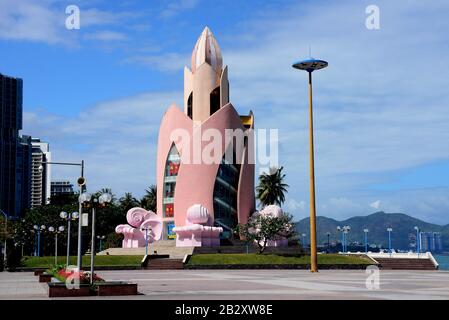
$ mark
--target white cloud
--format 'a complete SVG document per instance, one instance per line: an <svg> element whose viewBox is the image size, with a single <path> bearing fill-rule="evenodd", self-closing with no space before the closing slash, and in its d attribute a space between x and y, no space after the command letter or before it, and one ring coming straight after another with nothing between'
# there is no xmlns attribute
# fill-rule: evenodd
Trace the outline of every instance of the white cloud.
<svg viewBox="0 0 449 320"><path fill-rule="evenodd" d="M382 201L378 200L376 201L375 201L369 204L370 207L375 209L379 209L380 207L381 202Z"/></svg>
<svg viewBox="0 0 449 320"><path fill-rule="evenodd" d="M111 31L104 30L106 31L91 32L93 33L86 34L84 38L89 40L110 41L120 41L127 40L127 35L123 33L119 32Z"/></svg>
<svg viewBox="0 0 449 320"><path fill-rule="evenodd" d="M85 37L88 39L95 39L104 41L113 40L124 40L125 34L107 30L95 31L94 27L118 24L128 19L137 17L140 13L122 12L116 13L97 9L80 7L80 12L81 26L80 30L70 31L65 28L65 21L68 16L65 11L65 6L55 1L43 1L39 2L30 0L0 0L0 39L40 42L51 44L62 44L68 46L74 46L78 45L78 35L86 30L90 33Z"/></svg>
<svg viewBox="0 0 449 320"><path fill-rule="evenodd" d="M24 117L24 126L27 132L37 133L42 140L49 141L54 161L63 161L76 162L84 159L86 166L85 171L89 190L93 191L105 187L112 187L113 191L119 195L129 191L140 196L148 186L155 183L157 133L164 111L174 102L182 101L181 92L166 92L164 93L144 93L134 96L112 101L106 101L84 110L74 118L65 118L49 114L25 112ZM55 166L52 171L55 179L63 179L70 178L72 182L79 176L78 169Z"/></svg>
<svg viewBox="0 0 449 320"><path fill-rule="evenodd" d="M165 8L161 13L160 16L163 18L170 18L175 16L181 12L187 10L192 9L197 6L200 1L201 0L170 0L168 4Z"/></svg>

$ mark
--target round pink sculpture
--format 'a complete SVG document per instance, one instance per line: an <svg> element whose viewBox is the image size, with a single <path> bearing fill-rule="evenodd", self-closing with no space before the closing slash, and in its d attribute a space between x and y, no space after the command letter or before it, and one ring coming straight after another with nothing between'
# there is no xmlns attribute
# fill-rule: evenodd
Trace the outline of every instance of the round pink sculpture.
<svg viewBox="0 0 449 320"><path fill-rule="evenodd" d="M267 216L276 217L280 217L284 215L283 211L279 206L275 205L268 205L258 212L260 215ZM274 240L270 240L267 242L267 246L275 247L284 246L288 246L288 240L284 237Z"/></svg>
<svg viewBox="0 0 449 320"><path fill-rule="evenodd" d="M208 209L200 204L195 204L187 210L185 226L176 227L172 230L177 233L176 246L180 247L189 246L220 246L220 233L223 232L223 228L219 227L214 227L206 224L210 223L211 219Z"/></svg>
<svg viewBox="0 0 449 320"><path fill-rule="evenodd" d="M122 248L130 248L145 247L147 242L146 236L148 233L148 242L151 243L160 239L162 235L162 223L161 218L152 211L148 211L142 208L133 208L127 211L127 220L129 224L123 224L119 225L115 228L116 233L121 233L125 236L122 242Z"/></svg>

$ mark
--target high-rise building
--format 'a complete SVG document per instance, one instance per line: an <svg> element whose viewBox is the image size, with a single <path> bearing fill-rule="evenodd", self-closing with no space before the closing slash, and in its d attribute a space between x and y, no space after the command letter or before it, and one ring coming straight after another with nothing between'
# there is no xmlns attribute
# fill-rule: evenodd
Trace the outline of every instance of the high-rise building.
<svg viewBox="0 0 449 320"><path fill-rule="evenodd" d="M49 149L49 143L43 142L37 138L32 138L31 142L32 144L32 160L31 183L31 207L33 208L50 202L51 183L51 166L44 163L51 161L51 153Z"/></svg>
<svg viewBox="0 0 449 320"><path fill-rule="evenodd" d="M29 190L31 182L29 171L31 164L31 148L30 137L20 137L19 132L22 128L22 94L23 82L21 79L7 76L0 74L0 209L13 219L22 215L24 211L29 208L30 204Z"/></svg>
<svg viewBox="0 0 449 320"><path fill-rule="evenodd" d="M32 143L31 145L32 137L24 135L19 138L19 142L17 148L16 175L16 212L22 213L31 206L31 177L32 155Z"/></svg>
<svg viewBox="0 0 449 320"><path fill-rule="evenodd" d="M441 233L437 232L422 232L420 233L421 245L421 251L426 252L440 252L444 249L443 248Z"/></svg>
<svg viewBox="0 0 449 320"><path fill-rule="evenodd" d="M65 196L74 194L74 188L73 184L69 181L64 181L60 180L62 181L52 181L51 184L51 197Z"/></svg>
<svg viewBox="0 0 449 320"><path fill-rule="evenodd" d="M175 237L174 228L185 226L187 222L187 211L193 206L207 211L209 216L207 220L208 228L212 227L223 228L222 237L232 237L235 226L239 223L246 223L248 218L255 208L254 181L253 142L254 114L240 116L230 102L229 93L228 67L224 65L220 49L216 40L210 30L206 27L199 38L192 52L191 69L184 67L184 112L174 104L165 112L159 131L157 161L157 213L161 216L163 223L163 238L170 239ZM221 147L213 151L213 160L202 158L204 154L211 155L211 149L196 138L206 131L215 133L224 138L231 132L240 134L239 139L231 137L228 141L218 141ZM177 139L176 134L182 132L188 136L186 140Z"/></svg>

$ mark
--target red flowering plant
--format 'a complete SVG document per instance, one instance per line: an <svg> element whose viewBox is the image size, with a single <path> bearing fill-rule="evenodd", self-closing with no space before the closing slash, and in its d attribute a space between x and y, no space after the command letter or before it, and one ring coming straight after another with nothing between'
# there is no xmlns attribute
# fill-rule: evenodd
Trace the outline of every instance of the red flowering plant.
<svg viewBox="0 0 449 320"><path fill-rule="evenodd" d="M90 272L87 272L83 271L79 272L75 270L71 270L66 268L65 265L56 265L51 269L47 272L53 275L53 277L54 277L60 281L65 282L68 280L72 281L74 279L79 279L79 283L82 284L89 284L90 282ZM93 282L104 282L105 280L94 273L93 276Z"/></svg>

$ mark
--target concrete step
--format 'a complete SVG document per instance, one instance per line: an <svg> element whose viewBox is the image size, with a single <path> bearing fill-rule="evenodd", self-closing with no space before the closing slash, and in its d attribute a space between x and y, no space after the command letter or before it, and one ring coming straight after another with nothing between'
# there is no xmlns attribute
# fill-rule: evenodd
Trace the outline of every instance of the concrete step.
<svg viewBox="0 0 449 320"><path fill-rule="evenodd" d="M147 266L145 266L145 269L150 270L164 270L183 269L183 260L181 259L159 258L161 259L149 259L148 262Z"/></svg>
<svg viewBox="0 0 449 320"><path fill-rule="evenodd" d="M149 245L149 254L156 252L160 255L168 255L172 258L179 259L183 259L186 254L192 254L194 247L176 247L176 242L172 240L161 240ZM141 247L139 248L110 248L98 253L98 255L140 255L144 256L146 252L146 247Z"/></svg>
<svg viewBox="0 0 449 320"><path fill-rule="evenodd" d="M388 270L436 270L435 266L431 260L426 258L421 259L403 258L375 258L375 260L379 262L381 269Z"/></svg>

